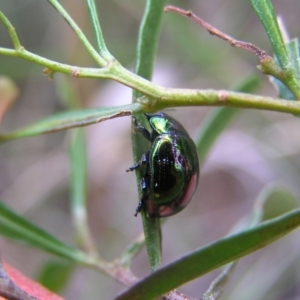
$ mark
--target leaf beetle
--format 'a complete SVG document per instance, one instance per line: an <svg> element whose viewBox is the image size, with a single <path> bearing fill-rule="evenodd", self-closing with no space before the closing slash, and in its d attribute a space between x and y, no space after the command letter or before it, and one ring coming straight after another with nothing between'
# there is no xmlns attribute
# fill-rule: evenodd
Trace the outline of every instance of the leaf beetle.
<svg viewBox="0 0 300 300"><path fill-rule="evenodd" d="M198 183L199 173L199 164L197 152L194 142L181 124L173 118L162 112L158 112L153 114L145 113L151 132L142 126L133 118L136 130L140 132L143 136L151 142L151 146L148 152L142 155L140 162L136 163L126 171L133 171L145 164L145 171L140 183L142 192L141 199L136 210L135 217L144 206L149 217L165 217L173 215L182 210L190 201L193 196Z"/></svg>

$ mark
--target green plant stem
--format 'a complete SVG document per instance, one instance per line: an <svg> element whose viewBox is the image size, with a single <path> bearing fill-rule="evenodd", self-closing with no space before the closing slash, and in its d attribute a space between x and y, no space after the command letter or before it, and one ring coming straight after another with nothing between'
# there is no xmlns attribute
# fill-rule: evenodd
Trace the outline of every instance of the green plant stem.
<svg viewBox="0 0 300 300"><path fill-rule="evenodd" d="M91 256L98 257L98 254L91 234L89 229L88 222L86 191L87 179L87 167L84 132L82 128L76 128L70 132L69 149L69 154L71 169L71 178L70 182L71 196L70 206L75 230L75 235L78 246L84 249L86 253L90 254ZM57 81L56 90L62 101L71 111L81 108L81 103L75 92L72 88L70 82L66 76L60 76Z"/></svg>
<svg viewBox="0 0 300 300"><path fill-rule="evenodd" d="M79 27L67 12L61 5L57 0L47 0L60 14L70 26L87 50L99 65L101 67L105 67L108 63L106 59L99 55L97 52L88 40L82 31Z"/></svg>
<svg viewBox="0 0 300 300"><path fill-rule="evenodd" d="M143 78L151 80L159 35L165 0L147 0L143 18L140 25L137 48L137 55L135 72L141 79ZM161 233L160 220L156 218L149 218L143 207L141 213L144 232L150 267L152 271L156 270L161 265ZM140 134L132 134L132 144L134 160L139 162L141 155L149 150L149 142L144 140ZM142 94L139 89L134 89L132 100L134 103ZM137 180L139 188L139 196L142 192L140 186L141 176L142 176L141 172L137 172ZM137 117L138 122L144 126L144 120L138 116Z"/></svg>
<svg viewBox="0 0 300 300"><path fill-rule="evenodd" d="M170 89L158 86L132 73L124 68L116 61L104 68L82 68L56 62L37 55L30 52L21 47L17 50L4 48L0 48L0 54L17 57L21 58L46 67L52 72L62 72L77 77L100 78L113 79L138 91L141 93L159 101L144 101L145 111L157 110L169 107L180 106L223 106L271 110L296 114L300 114L300 107L298 103L278 99L270 97L265 97L257 95L250 95L228 91L206 90ZM18 39L15 35L15 44L18 45Z"/></svg>
<svg viewBox="0 0 300 300"><path fill-rule="evenodd" d="M87 5L91 21L95 36L99 54L106 60L110 60L114 59L113 57L108 50L105 43L100 24L97 12L95 0L86 0Z"/></svg>
<svg viewBox="0 0 300 300"><path fill-rule="evenodd" d="M204 119L203 125L201 123L201 127L197 137L195 138L196 144L199 160L201 163L205 161L206 157L215 141L221 133L227 126L233 118L240 110L235 108L221 107L222 108L217 108L213 111L208 113L210 114Z"/></svg>
<svg viewBox="0 0 300 300"><path fill-rule="evenodd" d="M269 0L252 0L252 4L264 26L271 41L276 55L280 56L280 68L273 58L268 55L265 51L253 44L237 40L219 30L203 20L190 11L188 11L172 6L165 6L165 12L174 12L189 18L205 29L211 34L216 36L230 43L231 46L241 48L255 54L259 59L261 64L258 68L267 75L271 75L283 82L292 92L296 99L300 99L300 86L297 80L295 71L293 68L288 56L287 50L282 38L272 4Z"/></svg>
<svg viewBox="0 0 300 300"><path fill-rule="evenodd" d="M153 90L148 95L153 99L141 98L138 103L145 105L145 111L159 110L172 107L189 106L220 106L241 108L260 109L265 110L278 111L295 114L299 114L300 109L300 105L299 103L287 100L280 100L275 98L229 91L223 90L199 90L177 89L170 89L159 87ZM143 92L147 95L147 91ZM157 101L152 100L157 98Z"/></svg>
<svg viewBox="0 0 300 300"><path fill-rule="evenodd" d="M150 268L152 272L156 270L160 267L161 263L162 253L162 245L161 247L162 239L160 222L160 218L149 218L145 210L142 210L141 212L143 224L144 233L145 237L145 242L147 250Z"/></svg>
<svg viewBox="0 0 300 300"><path fill-rule="evenodd" d="M11 38L14 46L17 50L21 48L21 45L18 37L16 33L15 29L10 22L2 12L0 10L0 20L4 25L6 27Z"/></svg>
<svg viewBox="0 0 300 300"><path fill-rule="evenodd" d="M300 210L298 209L265 222L264 222L253 228L228 236L208 245L189 254L184 256L168 265L163 267L146 277L135 285L115 298L116 300L143 299L152 299L166 293L184 283L190 281L203 275L220 266L242 257L271 243L300 226ZM214 267L210 269L209 264L213 262Z"/></svg>
<svg viewBox="0 0 300 300"><path fill-rule="evenodd" d="M230 234L235 234L239 232L243 232L245 230L254 228L264 221L267 221L276 217L280 217L282 214L287 213L293 210L298 208L298 202L296 198L289 190L278 185L270 184L262 189L254 203L254 206L250 218L247 218L246 222L242 219L234 226L230 232ZM228 279L230 273L237 262L235 261L227 265L226 265L218 277L213 281L208 290L204 295L201 300L213 300L217 299L221 292ZM280 207L278 200L281 199L282 205ZM274 206L277 214L272 213Z"/></svg>
<svg viewBox="0 0 300 300"><path fill-rule="evenodd" d="M48 68L52 71L70 74L75 77L112 79L139 91L153 100L142 98L138 100L145 107L145 111L153 111L176 106L217 106L236 107L276 111L294 114L300 114L300 104L294 101L284 100L276 98L257 95L252 95L224 90L214 90L210 89L204 90L177 89L165 88L155 84L132 73L124 68L117 62L104 68L82 68L56 62L37 55L23 49L20 51L0 47L0 54L22 58Z"/></svg>
<svg viewBox="0 0 300 300"><path fill-rule="evenodd" d="M216 279L210 284L209 288L204 294L201 300L216 300L221 294L224 287L228 281L229 277L233 271L237 261L234 261L225 266L222 270L222 271Z"/></svg>
<svg viewBox="0 0 300 300"><path fill-rule="evenodd" d="M144 78L150 80L152 77L154 63L157 49L158 39L163 13L163 8L166 1L164 0L147 0L144 15L140 27L138 40L137 51L137 61L135 71L135 73ZM137 98L138 94L133 94Z"/></svg>
<svg viewBox="0 0 300 300"><path fill-rule="evenodd" d="M71 184L72 197L71 206L74 223L78 245L84 249L88 253L96 257L98 256L95 245L88 226L88 219L86 207L86 186L87 174L85 143L83 129L81 128L77 128L72 132L72 136L70 148L70 156L72 169Z"/></svg>
<svg viewBox="0 0 300 300"><path fill-rule="evenodd" d="M11 49L5 48L0 47L0 54L8 56L17 57L34 63L45 67L49 69L52 73L59 72L67 74L70 74L75 77L110 78L107 77L110 73L109 69L104 67L105 68L83 68L69 65L57 62L43 57L26 50L22 45L18 50Z"/></svg>
<svg viewBox="0 0 300 300"><path fill-rule="evenodd" d="M300 100L300 85L296 77L296 73L291 64L287 49L285 44L278 24L276 15L271 0L250 0L251 3L267 34L272 45L275 54L283 71L281 76L276 76L272 74L274 76L278 79L282 81L290 90L294 95L296 99Z"/></svg>
<svg viewBox="0 0 300 300"><path fill-rule="evenodd" d="M289 60L287 50L284 44L283 38L278 25L276 15L272 4L270 0L250 0L251 3L267 34L272 45L272 47L279 61L282 68L284 69L289 66Z"/></svg>
<svg viewBox="0 0 300 300"><path fill-rule="evenodd" d="M214 143L219 136L238 112L241 110L235 108L221 107L211 110L209 114L205 116L195 140L196 145L198 153L199 161L203 163L206 157ZM253 75L248 76L244 78L233 87L233 89L240 92L251 93L257 88L260 83L259 78Z"/></svg>
<svg viewBox="0 0 300 300"><path fill-rule="evenodd" d="M132 273L130 269L125 267L121 266L118 260L115 261L111 263L105 262L105 261L89 259L89 257L87 257L85 262L86 266L90 267L112 278L128 287L132 286L134 284L138 281L138 278Z"/></svg>
<svg viewBox="0 0 300 300"><path fill-rule="evenodd" d="M18 38L12 25L1 12L0 19L8 29L11 35L14 44L17 50L9 49L0 47L0 54L22 58L35 63L47 67L51 72L60 72L70 74L76 77L84 77L112 79L124 84L134 89L143 94L155 99L160 100L159 103L154 101L146 103L146 110L158 110L164 108L175 106L203 105L210 106L224 106L248 108L272 110L299 114L298 105L289 105L285 102L268 97L262 97L255 95L245 97L241 94L226 91L202 90L191 90L165 89L153 84L146 80L124 69L117 61L111 61L110 65L101 57L91 45L76 24L56 0L48 0L64 17L93 56L98 62L100 66L107 66L101 69L89 68L82 68L59 63L37 55L25 50L20 44ZM141 69L141 72L145 72L141 64L137 63L137 70ZM137 52L141 55L144 51ZM171 99L172 103L166 103ZM152 64L148 64L152 68Z"/></svg>
<svg viewBox="0 0 300 300"><path fill-rule="evenodd" d="M145 245L145 237L143 233L142 233L132 242L130 243L120 256L120 258L119 260L122 266L129 267L136 256L143 248Z"/></svg>

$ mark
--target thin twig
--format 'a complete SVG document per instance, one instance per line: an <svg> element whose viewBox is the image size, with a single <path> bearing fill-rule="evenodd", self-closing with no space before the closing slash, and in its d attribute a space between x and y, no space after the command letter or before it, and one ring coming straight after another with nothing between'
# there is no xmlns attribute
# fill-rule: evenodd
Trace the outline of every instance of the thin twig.
<svg viewBox="0 0 300 300"><path fill-rule="evenodd" d="M88 9L91 22L94 32L96 39L99 54L105 59L108 61L110 61L114 59L110 52L108 50L105 43L100 24L96 6L95 0L86 0L86 2Z"/></svg>
<svg viewBox="0 0 300 300"><path fill-rule="evenodd" d="M7 29L12 40L14 47L18 52L22 47L16 32L15 28L13 26L4 14L0 11L0 20L4 25Z"/></svg>
<svg viewBox="0 0 300 300"><path fill-rule="evenodd" d="M210 285L207 291L206 291L201 299L202 300L216 300L221 294L223 290L224 286L225 286L234 267L237 261L233 261L225 267L219 275Z"/></svg>
<svg viewBox="0 0 300 300"><path fill-rule="evenodd" d="M91 44L84 34L80 28L67 12L57 0L47 0L59 13L65 20L70 26L87 50L95 60L98 64L101 67L105 67L108 63L105 58L104 58L100 55L98 53Z"/></svg>
<svg viewBox="0 0 300 300"><path fill-rule="evenodd" d="M230 43L231 46L244 49L253 53L258 57L260 61L264 61L266 59L270 57L266 52L255 45L245 42L237 40L226 34L217 29L197 16L191 11L187 11L173 6L166 6L164 10L166 12L174 12L189 18L205 29L212 35L214 35Z"/></svg>

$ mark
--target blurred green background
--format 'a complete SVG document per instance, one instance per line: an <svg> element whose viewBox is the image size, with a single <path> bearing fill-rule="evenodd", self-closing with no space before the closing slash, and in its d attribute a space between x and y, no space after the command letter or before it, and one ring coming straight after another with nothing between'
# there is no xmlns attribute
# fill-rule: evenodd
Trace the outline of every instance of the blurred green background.
<svg viewBox="0 0 300 300"><path fill-rule="evenodd" d="M300 127L299 118L286 114L243 109L217 141L205 162L201 162L201 176L197 192L193 200L183 212L168 219L163 226L163 264L167 263L184 254L225 235L239 219L249 213L260 190L266 185L277 182L299 195L299 162L300 142L298 138ZM0 199L38 225L64 241L73 243L72 222L68 206L70 194L69 187L70 169L68 155L69 132L62 132L9 142L1 146L0 157ZM140 218L133 217L138 200L136 183L134 174L126 174L125 169L133 164L130 133L130 118L124 117L85 128L88 157L88 195L90 226L101 253L105 259L114 259L142 230ZM203 30L187 19L171 13L164 15L153 81L166 87L229 89L242 79L252 74L261 78L261 85L255 93L265 95L276 96L276 91L267 78L256 69L259 60L251 54L234 48ZM295 299L300 290L299 263L299 232L295 232L270 246L241 260L233 275L222 299ZM33 0L1 0L0 7L15 27L22 44L27 50L54 60L78 66L96 66L68 26L47 1ZM66 108L56 92L57 83L66 75L55 75L53 81L42 75L43 68L15 58L0 56L0 75L10 76L19 87L20 95L14 105L4 118L1 130L5 132L34 122ZM232 0L214 0L210 1L192 0L174 0L167 3L190 10L219 29L238 39L255 44L272 55L270 44L248 1ZM138 29L146 1L128 0L98 0L98 10L105 39L110 52L127 68L133 70ZM125 104L131 102L131 90L115 82L106 80L80 79L70 78L71 84L85 107L109 106ZM125 287L92 270L77 268L61 293L67 299L110 299ZM37 278L45 262L54 259L48 255L2 238L0 244L2 258L33 278ZM300 4L299 0L273 1L276 11L283 20L291 38L299 36L299 22ZM206 115L214 108L192 107L169 110L170 114L176 117L194 138ZM60 1L91 40L92 35L85 2L81 0L64 0ZM180 288L182 292L198 299L219 272L213 272ZM144 250L134 262L133 271L141 277L148 273L148 259ZM0 29L0 47L12 47L9 35L1 24Z"/></svg>

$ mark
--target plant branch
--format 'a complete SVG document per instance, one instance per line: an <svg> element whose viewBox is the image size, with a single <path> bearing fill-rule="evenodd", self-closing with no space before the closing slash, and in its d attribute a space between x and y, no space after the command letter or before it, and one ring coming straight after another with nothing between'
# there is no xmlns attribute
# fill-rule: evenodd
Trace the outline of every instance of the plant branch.
<svg viewBox="0 0 300 300"><path fill-rule="evenodd" d="M84 261L82 263L89 267L99 271L104 274L112 278L128 287L132 286L134 284L138 281L138 279L132 272L129 268L122 266L119 260L114 260L116 261L110 262L104 261L100 259L95 259L94 257L86 256Z"/></svg>
<svg viewBox="0 0 300 300"><path fill-rule="evenodd" d="M79 27L67 12L61 5L57 0L47 0L60 14L70 26L87 50L99 65L100 67L104 67L108 64L107 60L97 53L97 52L88 40L82 31Z"/></svg>
<svg viewBox="0 0 300 300"><path fill-rule="evenodd" d="M262 0L250 0L251 3L267 34L272 45L273 50L280 65L283 71L282 72L283 78L281 79L273 75L278 79L282 81L286 86L294 95L296 99L300 100L300 92L299 73L299 69L295 66L298 64L299 56L299 48L296 49L296 60L297 61L293 60L293 55L291 55L291 50L288 45L290 44L288 40L284 40L282 32L278 23L278 20L273 6L272 1L268 0L260 1Z"/></svg>
<svg viewBox="0 0 300 300"><path fill-rule="evenodd" d="M94 240L90 231L88 224L88 220L86 192L86 186L87 174L85 146L84 135L82 128L78 128L72 132L70 147L70 160L72 173L71 174L71 207L76 236L77 244L82 248L88 253L93 256L98 257Z"/></svg>
<svg viewBox="0 0 300 300"><path fill-rule="evenodd" d="M137 51L137 57L136 62L135 73L144 78L150 80L152 77L153 69L156 53L161 24L163 13L163 8L166 0L160 0L148 1L146 2L146 6L143 18L140 27L138 40ZM139 95L135 92L134 96L136 99Z"/></svg>
<svg viewBox="0 0 300 300"><path fill-rule="evenodd" d="M137 52L135 72L141 79L144 78L151 81L152 76L158 41L163 13L163 8L165 4L165 0L147 0L142 20L140 26L137 47ZM159 267L161 263L162 250L161 247L161 234L160 219L156 218L150 218L148 217L144 207L143 206L141 213L146 246L147 249L150 268L153 271ZM138 161L143 153L149 150L149 142L144 139L140 134L136 134L132 133L132 144L134 161ZM139 97L143 95L139 89L134 89L132 97L132 102L136 102ZM140 196L142 193L140 185L140 181L142 176L141 172L137 172L136 174L139 192ZM145 120L141 117L137 116L137 119L140 124L144 125Z"/></svg>
<svg viewBox="0 0 300 300"><path fill-rule="evenodd" d="M0 10L0 20L4 25L6 27L11 38L14 46L16 50L18 50L22 47L21 45L15 29L13 26L3 13Z"/></svg>
<svg viewBox="0 0 300 300"><path fill-rule="evenodd" d="M259 68L264 74L273 76L284 83L291 91L294 95L296 99L300 99L300 90L299 85L295 77L295 73L293 69L290 64L285 60L281 67L276 63L274 59L270 56L263 50L253 44L242 41L237 40L217 29L197 16L191 11L187 11L173 6L166 6L164 10L166 12L174 12L189 18L200 26L207 30L211 35L214 35L230 43L231 46L243 49L248 51L256 55L259 59L261 64Z"/></svg>
<svg viewBox="0 0 300 300"><path fill-rule="evenodd" d="M122 266L129 267L136 256L142 250L145 245L145 237L143 233L142 233L132 242L129 244L120 256L119 260Z"/></svg>
<svg viewBox="0 0 300 300"><path fill-rule="evenodd" d="M227 265L223 268L221 273L213 280L208 289L204 294L201 300L216 300L222 293L224 287L228 281L231 274L237 262L238 261L233 261Z"/></svg>
<svg viewBox="0 0 300 300"><path fill-rule="evenodd" d="M265 97L257 95L251 95L222 90L201 90L173 89L165 88L157 85L127 70L120 65L118 61L112 61L103 68L87 68L68 65L53 61L30 52L23 48L20 44L16 33L13 26L1 12L0 19L10 32L14 44L17 49L0 48L0 54L17 57L21 58L46 67L45 74L57 72L65 73L77 77L112 79L132 88L140 93L150 98L139 98L139 102L144 106L145 111L153 111L165 108L177 106L221 106L271 110L295 114L300 114L300 108L298 103L269 97ZM65 12L56 0L48 0L63 13ZM97 54L93 48L92 52L98 57L101 57ZM73 26L78 26L70 21ZM71 17L67 14L66 19ZM84 41L86 36L83 36Z"/></svg>
<svg viewBox="0 0 300 300"><path fill-rule="evenodd" d="M92 25L96 39L99 54L105 59L108 61L114 59L108 50L105 43L103 35L101 29L99 19L97 13L96 5L94 0L86 0L87 5Z"/></svg>
<svg viewBox="0 0 300 300"><path fill-rule="evenodd" d="M276 111L294 114L300 114L300 104L294 101L284 100L276 98L257 95L253 95L223 90L214 90L210 89L206 90L174 89L162 87L140 77L125 69L116 61L105 68L86 68L73 66L56 62L34 54L28 51L23 48L19 51L0 47L0 54L17 57L30 61L48 68L52 72L59 72L69 74L76 77L111 79L119 82L140 92L149 97L149 99L144 97L139 98L139 102L144 106L145 111L153 111L170 107L181 106L218 106L235 107L256 109Z"/></svg>
<svg viewBox="0 0 300 300"><path fill-rule="evenodd" d="M279 27L274 9L272 4L270 0L263 0L265 1L257 0L249 0L253 8L261 22L267 34L272 45L272 47L276 55L283 70L286 70L290 68L290 66L287 49L286 49L282 35Z"/></svg>
<svg viewBox="0 0 300 300"><path fill-rule="evenodd" d="M217 29L197 16L191 11L187 11L173 6L166 6L164 10L166 12L174 12L189 18L205 29L212 35L214 35L230 43L231 46L244 49L245 50L249 51L256 55L259 59L260 61L264 61L267 58L271 58L266 52L255 45L245 42L237 40L226 34Z"/></svg>

